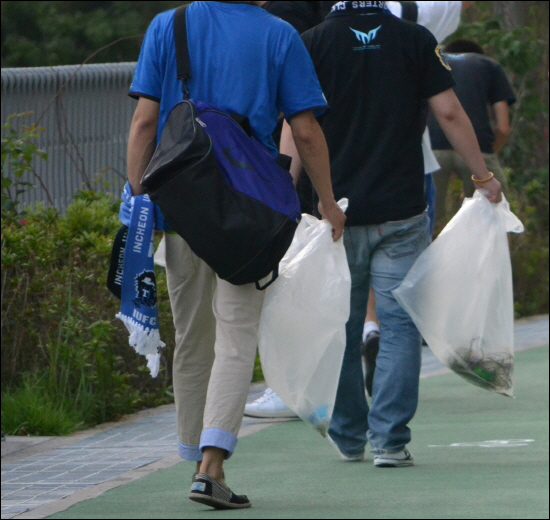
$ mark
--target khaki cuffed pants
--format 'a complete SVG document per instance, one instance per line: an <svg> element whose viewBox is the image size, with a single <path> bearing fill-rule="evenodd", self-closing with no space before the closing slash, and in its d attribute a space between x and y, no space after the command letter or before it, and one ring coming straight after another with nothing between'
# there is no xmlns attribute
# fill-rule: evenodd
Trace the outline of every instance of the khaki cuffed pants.
<svg viewBox="0 0 550 520"><path fill-rule="evenodd" d="M185 241L178 234L166 233L166 265L168 289L176 332L176 343L173 367L173 380L178 424L179 452L183 459L202 461L202 448L213 446L226 450L230 457L236 445L253 371L258 341L258 329L264 293L256 289L254 284L235 286L218 278L210 267L193 253Z"/></svg>

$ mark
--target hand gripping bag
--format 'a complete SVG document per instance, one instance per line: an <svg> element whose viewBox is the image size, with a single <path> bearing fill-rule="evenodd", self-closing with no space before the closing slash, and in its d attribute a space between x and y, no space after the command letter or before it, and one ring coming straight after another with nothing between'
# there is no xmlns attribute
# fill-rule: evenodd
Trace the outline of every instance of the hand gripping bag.
<svg viewBox="0 0 550 520"><path fill-rule="evenodd" d="M304 214L291 245L281 263L278 280L267 289L259 327L259 349L265 381L299 417L314 427L324 436L328 429L334 406L346 340L345 326L350 314L351 279L343 239L333 242L330 224L326 221ZM338 203L344 210L347 206L347 198Z"/></svg>
<svg viewBox="0 0 550 520"><path fill-rule="evenodd" d="M400 304L410 315L434 354L447 366L468 381L483 388L508 396L513 397L514 335L514 316L512 272L507 232L520 233L524 231L523 225L511 211L505 198L500 204L491 204L479 190L473 198L465 200L463 206L438 237L417 260L399 288L393 292Z"/></svg>

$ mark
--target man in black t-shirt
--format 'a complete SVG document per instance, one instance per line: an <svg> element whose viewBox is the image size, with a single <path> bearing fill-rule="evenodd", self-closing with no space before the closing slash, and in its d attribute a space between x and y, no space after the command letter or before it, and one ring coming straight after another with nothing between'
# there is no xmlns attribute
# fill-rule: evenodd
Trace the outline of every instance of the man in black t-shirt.
<svg viewBox="0 0 550 520"><path fill-rule="evenodd" d="M509 108L516 100L513 90L503 69L496 61L485 56L482 47L475 42L467 40L455 40L445 47L445 58L451 67L456 84L455 89L456 94L472 123L486 164L503 186L506 193L507 182L497 155L505 144L510 130ZM453 149L434 116L430 115L428 121L433 149L442 169L433 176L437 191L435 219L439 224L443 223L446 207L445 203L450 176L453 171L462 181L465 197L472 197L475 190L470 169ZM493 112L495 123L494 128L491 123L489 109Z"/></svg>
<svg viewBox="0 0 550 520"><path fill-rule="evenodd" d="M501 201L500 185L486 169L471 125L452 89L454 82L433 35L423 27L398 19L387 10L386 2L338 2L325 21L303 35L331 110L323 118L322 125L330 152L333 187L336 198L347 197L349 201L344 239L352 278L351 312L346 331L347 342L329 437L343 459L353 461L363 459L368 434L376 466L411 466L414 460L406 448L411 436L407 425L416 412L421 358L421 338L413 322L397 302L392 293L400 284L419 255L430 244L430 229L424 198L424 168L421 144L427 104L431 107L450 140L472 169L480 187L488 189L491 202ZM370 285L376 293L377 313L381 323L381 338L373 386L373 398L370 412L366 399L362 370L360 344ZM292 174L297 175L302 168L286 124L281 139L281 152L293 156Z"/></svg>

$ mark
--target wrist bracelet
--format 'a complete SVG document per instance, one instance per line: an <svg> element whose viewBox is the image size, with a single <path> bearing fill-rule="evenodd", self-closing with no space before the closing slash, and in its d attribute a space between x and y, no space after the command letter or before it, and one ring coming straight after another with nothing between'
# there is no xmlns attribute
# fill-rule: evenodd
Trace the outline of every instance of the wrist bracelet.
<svg viewBox="0 0 550 520"><path fill-rule="evenodd" d="M481 180L477 179L472 175L472 180L477 183L485 183L491 180L495 177L493 172L489 172L491 176L486 179Z"/></svg>

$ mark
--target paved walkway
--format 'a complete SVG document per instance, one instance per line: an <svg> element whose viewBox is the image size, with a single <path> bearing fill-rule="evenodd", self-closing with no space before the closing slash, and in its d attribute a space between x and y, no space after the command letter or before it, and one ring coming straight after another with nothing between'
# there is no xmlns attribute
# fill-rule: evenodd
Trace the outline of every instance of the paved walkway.
<svg viewBox="0 0 550 520"><path fill-rule="evenodd" d="M97 496L109 489L142 477L157 470L172 467L181 460L174 454L176 442L175 410L171 407L163 407L160 413L148 412L137 414L137 419L110 427L102 427L78 436L74 439L35 441L35 445L22 450L16 450L17 439L13 438L2 444L2 518L43 518L82 500ZM548 343L548 317L540 317L535 319L518 322L516 326L516 347L518 351L543 345ZM426 377L447 371L428 349L424 349L422 376ZM245 418L240 435L241 438L261 430L279 421L254 420ZM252 385L249 401L255 399L263 390L263 385ZM50 448L52 442L66 442L64 446ZM296 426L282 425L275 428L284 428L288 431ZM32 456L32 450L44 451Z"/></svg>

